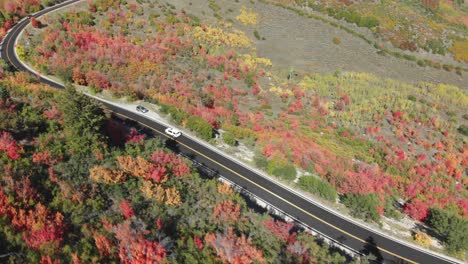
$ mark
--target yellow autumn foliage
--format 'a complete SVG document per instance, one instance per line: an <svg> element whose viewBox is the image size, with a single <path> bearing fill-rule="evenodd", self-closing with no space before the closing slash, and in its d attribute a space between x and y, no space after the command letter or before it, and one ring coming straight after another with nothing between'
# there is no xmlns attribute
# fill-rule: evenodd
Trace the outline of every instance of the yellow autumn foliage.
<svg viewBox="0 0 468 264"><path fill-rule="evenodd" d="M427 247L431 245L431 239L427 234L420 232L416 232L413 236L414 240L419 244L423 246Z"/></svg>
<svg viewBox="0 0 468 264"><path fill-rule="evenodd" d="M180 205L181 203L181 199L179 191L174 187L169 187L171 188L165 189L166 199L165 204L168 205Z"/></svg>
<svg viewBox="0 0 468 264"><path fill-rule="evenodd" d="M153 182L147 180L143 180L143 181L139 188L140 190L146 198L151 199L157 200L159 202L163 202L167 205L179 205L182 203L179 191L174 187L172 187L165 189L162 185L153 183Z"/></svg>
<svg viewBox="0 0 468 264"><path fill-rule="evenodd" d="M456 41L455 41L452 47L450 47L449 51L452 52L456 60L462 62L468 62L468 39L464 39L466 40Z"/></svg>
<svg viewBox="0 0 468 264"><path fill-rule="evenodd" d="M152 183L151 181L145 180L144 180L139 189L143 194L146 198L153 199L154 199L160 202L163 202L165 197L165 192L164 188L157 184Z"/></svg>
<svg viewBox="0 0 468 264"><path fill-rule="evenodd" d="M255 25L258 23L258 19L259 15L251 9L249 9L244 6L242 6L240 10L240 14L235 18L244 25Z"/></svg>
<svg viewBox="0 0 468 264"><path fill-rule="evenodd" d="M232 47L250 47L251 43L250 39L246 36L244 32L234 29L230 32L227 32L222 29L208 26L203 28L201 27L194 27L191 33L194 38L198 41L210 45L226 45Z"/></svg>
<svg viewBox="0 0 468 264"><path fill-rule="evenodd" d="M291 90L287 89L283 89L279 87L275 86L271 86L269 90L272 93L274 93L278 95L279 96L284 95L282 94L287 94L288 96L292 96L293 94L293 92Z"/></svg>
<svg viewBox="0 0 468 264"><path fill-rule="evenodd" d="M272 66L272 63L270 59L264 58L260 58L253 56L249 54L244 54L240 56L243 66L247 66L249 69L253 69L257 68L258 65L269 66L269 67Z"/></svg>

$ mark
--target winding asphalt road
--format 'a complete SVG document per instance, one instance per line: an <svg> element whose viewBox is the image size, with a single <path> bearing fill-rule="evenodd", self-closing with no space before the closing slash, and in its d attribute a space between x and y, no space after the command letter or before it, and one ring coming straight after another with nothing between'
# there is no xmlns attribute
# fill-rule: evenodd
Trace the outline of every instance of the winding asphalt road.
<svg viewBox="0 0 468 264"><path fill-rule="evenodd" d="M384 235L377 233L366 227L341 217L288 189L274 182L255 172L226 156L222 155L219 151L215 151L202 142L183 135L172 142L174 148L204 164L224 177L235 183L302 222L329 237L356 251L366 254L370 252L379 257L379 261L385 263L457 263L452 260L392 239ZM18 22L7 35L2 42L1 57L18 70L34 73L20 62L15 53L15 41L29 22L28 18ZM168 136L164 134L165 125L147 118L143 115L132 112L108 103L103 104L116 114L137 122L163 136ZM34 14L36 18L53 10L81 1L79 0L72 0L57 5ZM63 88L62 84L40 77L40 81L56 88Z"/></svg>

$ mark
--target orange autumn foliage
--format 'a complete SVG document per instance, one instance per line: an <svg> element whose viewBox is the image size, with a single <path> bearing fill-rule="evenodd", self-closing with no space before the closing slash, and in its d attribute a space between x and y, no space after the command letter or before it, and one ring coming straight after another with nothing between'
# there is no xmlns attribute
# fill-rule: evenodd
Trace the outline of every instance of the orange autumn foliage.
<svg viewBox="0 0 468 264"><path fill-rule="evenodd" d="M165 194L165 190L160 185L156 184L154 184L150 181L144 180L142 185L140 186L140 190L143 194L146 197L150 199L154 199L160 202L164 201Z"/></svg>
<svg viewBox="0 0 468 264"><path fill-rule="evenodd" d="M108 184L114 184L122 182L126 180L126 176L124 172L119 170L111 170L101 166L94 166L90 171L90 177L93 181L102 182Z"/></svg>
<svg viewBox="0 0 468 264"><path fill-rule="evenodd" d="M218 193L220 194L224 194L229 195L233 194L233 191L231 187L226 183L222 183L218 185Z"/></svg>
<svg viewBox="0 0 468 264"><path fill-rule="evenodd" d="M211 218L220 223L227 222L229 223L232 222L236 223L240 215L240 205L235 203L231 200L227 200L220 203L215 206Z"/></svg>
<svg viewBox="0 0 468 264"><path fill-rule="evenodd" d="M122 169L128 173L137 177L147 178L152 171L154 167L154 165L143 158L141 157L134 158L130 156L121 156L117 157L118 164Z"/></svg>
<svg viewBox="0 0 468 264"><path fill-rule="evenodd" d="M95 244L100 254L104 256L109 256L112 252L112 244L104 235L100 234L97 234L93 236L93 237L95 241Z"/></svg>

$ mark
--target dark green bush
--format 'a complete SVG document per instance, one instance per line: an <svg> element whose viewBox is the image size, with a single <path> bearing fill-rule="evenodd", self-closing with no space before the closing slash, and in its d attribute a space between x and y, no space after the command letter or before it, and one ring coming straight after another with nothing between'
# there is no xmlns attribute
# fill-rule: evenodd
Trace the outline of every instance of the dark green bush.
<svg viewBox="0 0 468 264"><path fill-rule="evenodd" d="M385 203L384 212L385 216L399 220L403 217L402 213L401 213L395 208L395 204L397 204L396 199L390 196L386 196Z"/></svg>
<svg viewBox="0 0 468 264"><path fill-rule="evenodd" d="M378 197L374 194L368 194L364 195L360 194L345 194L342 198L342 203L351 210L351 215L356 217L361 218L367 221L379 222L380 216L377 209L379 204Z"/></svg>
<svg viewBox="0 0 468 264"><path fill-rule="evenodd" d="M4 101L10 98L10 95L8 89L2 85L0 85L0 100L3 101Z"/></svg>
<svg viewBox="0 0 468 264"><path fill-rule="evenodd" d="M258 31L256 30L255 29L253 33L254 35L257 40L261 40L261 37Z"/></svg>
<svg viewBox="0 0 468 264"><path fill-rule="evenodd" d="M466 136L468 136L468 126L466 125L462 125L457 129L458 131L458 132Z"/></svg>
<svg viewBox="0 0 468 264"><path fill-rule="evenodd" d="M266 157L259 152L257 153L255 153L254 160L255 165L259 168L264 169L267 167L268 163L268 161Z"/></svg>
<svg viewBox="0 0 468 264"><path fill-rule="evenodd" d="M435 230L445 244L448 251L451 252L455 252L464 251L468 250L468 236L465 234L468 234L468 220L457 215L455 213L444 210L437 208L431 208L426 223Z"/></svg>

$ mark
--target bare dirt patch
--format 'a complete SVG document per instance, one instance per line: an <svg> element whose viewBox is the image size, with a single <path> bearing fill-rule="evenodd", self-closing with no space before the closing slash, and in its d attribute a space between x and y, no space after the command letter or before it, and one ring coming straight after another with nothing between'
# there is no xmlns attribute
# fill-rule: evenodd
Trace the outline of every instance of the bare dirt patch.
<svg viewBox="0 0 468 264"><path fill-rule="evenodd" d="M217 12L226 20L232 21L235 26L248 32L254 42L259 56L271 59L276 69L285 72L290 68L303 73L330 73L338 70L343 71L366 72L382 77L413 83L423 81L452 84L461 87L468 87L468 83L465 76L460 76L453 72L449 72L428 67L420 67L414 62L389 56L378 55L375 48L364 41L342 30L320 21L310 18L299 16L295 12L271 5L258 2L253 4L249 1L232 1L216 0L221 10ZM188 12L201 17L203 22L208 18L213 23L217 22L206 1L198 0L188 1L173 1L174 5L183 8ZM259 23L255 26L244 26L234 18L239 14L241 6L251 8L260 15ZM254 36L255 29L261 37L259 41ZM339 45L333 42L334 37L340 40Z"/></svg>

